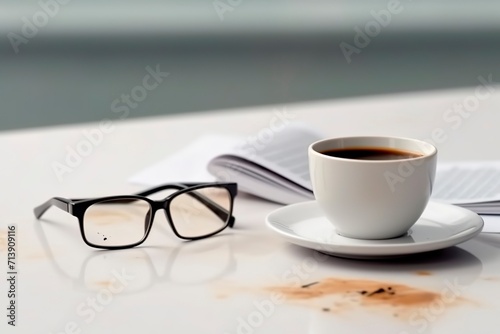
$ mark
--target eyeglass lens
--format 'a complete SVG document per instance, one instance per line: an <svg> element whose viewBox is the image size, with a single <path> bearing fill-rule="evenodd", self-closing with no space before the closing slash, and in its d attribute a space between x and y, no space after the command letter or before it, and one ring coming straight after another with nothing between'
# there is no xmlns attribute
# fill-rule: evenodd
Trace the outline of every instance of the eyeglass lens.
<svg viewBox="0 0 500 334"><path fill-rule="evenodd" d="M150 205L147 201L134 199L126 200L122 199L117 200L108 200L96 203L89 207L84 214L84 222L83 226L85 237L89 243L100 246L124 246L136 243L142 240L146 233L149 223L149 219Z"/></svg>
<svg viewBox="0 0 500 334"><path fill-rule="evenodd" d="M174 197L170 203L170 213L172 222L178 234L183 237L188 238L192 238L199 237L215 233L226 227L230 217L231 207L231 195L227 189L219 187L208 187L199 189L188 191Z"/></svg>

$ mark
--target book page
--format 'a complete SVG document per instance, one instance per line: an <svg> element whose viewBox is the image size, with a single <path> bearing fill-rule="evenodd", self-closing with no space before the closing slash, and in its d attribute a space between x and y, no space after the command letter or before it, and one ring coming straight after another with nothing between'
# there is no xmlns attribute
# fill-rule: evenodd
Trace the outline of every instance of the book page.
<svg viewBox="0 0 500 334"><path fill-rule="evenodd" d="M254 144L249 140L241 144L229 153L240 158L252 161L262 166L307 189L312 191L312 187L309 175L308 152L309 145L318 140L324 137L322 134L307 126L302 124L291 124L277 132L266 142L259 145Z"/></svg>
<svg viewBox="0 0 500 334"><path fill-rule="evenodd" d="M438 164L432 198L456 204L462 204L500 201L500 162L495 161L491 162L474 162L452 163L446 163Z"/></svg>

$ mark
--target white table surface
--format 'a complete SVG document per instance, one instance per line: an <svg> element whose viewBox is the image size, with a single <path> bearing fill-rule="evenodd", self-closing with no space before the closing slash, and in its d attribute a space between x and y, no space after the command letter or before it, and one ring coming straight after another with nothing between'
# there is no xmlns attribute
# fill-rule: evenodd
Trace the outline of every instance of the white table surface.
<svg viewBox="0 0 500 334"><path fill-rule="evenodd" d="M127 177L177 150L200 135L211 133L253 134L269 126L276 110L283 110L284 106L264 107L212 112L170 117L113 121L114 128L73 171L58 179L52 168L53 161L64 162L68 147L74 147L85 138L82 132L98 128L97 123L0 133L1 175L1 212L0 249L2 273L1 284L2 333L53 333L367 333L497 333L500 326L500 235L482 234L458 246L442 251L389 261L366 261L319 257L312 251L289 244L265 228L264 216L280 206L240 194L235 203L236 227L210 239L185 243L175 237L162 216L158 214L149 239L141 247L118 251L101 251L85 246L73 217L57 209L48 211L43 222L34 219L31 209L52 196L87 197L135 192L142 188L127 183ZM500 89L479 104L460 124L443 119L448 109L474 95L474 87L468 89L385 96L289 105L285 108L297 120L308 122L331 136L360 135L392 135L431 139L434 130L441 128L447 139L437 144L440 161L500 159ZM287 298L273 304L270 288L294 283L291 289L300 290L300 284L334 279L361 280L367 286L407 285L421 296L436 296L427 302L405 305L369 304L358 298L320 291L317 298ZM17 225L17 266L18 272L16 329L6 325L7 290L5 284L7 274L6 233L7 225ZM117 271L130 276L122 285L115 279Z"/></svg>

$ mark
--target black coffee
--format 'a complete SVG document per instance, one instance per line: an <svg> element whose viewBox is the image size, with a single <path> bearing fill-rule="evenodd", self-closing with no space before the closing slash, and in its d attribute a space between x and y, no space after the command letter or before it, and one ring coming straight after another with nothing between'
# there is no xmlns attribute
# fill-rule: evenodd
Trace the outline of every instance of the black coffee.
<svg viewBox="0 0 500 334"><path fill-rule="evenodd" d="M396 149L388 148L381 148L359 147L351 148L335 149L321 152L321 153L329 156L348 159L363 160L395 160L413 158L421 157L423 155L418 153Z"/></svg>

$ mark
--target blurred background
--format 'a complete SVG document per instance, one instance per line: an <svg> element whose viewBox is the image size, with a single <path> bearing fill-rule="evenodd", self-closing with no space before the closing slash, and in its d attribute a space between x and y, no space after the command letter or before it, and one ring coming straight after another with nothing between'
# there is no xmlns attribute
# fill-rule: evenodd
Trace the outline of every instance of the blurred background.
<svg viewBox="0 0 500 334"><path fill-rule="evenodd" d="M0 130L6 130L112 119L192 112L267 104L286 104L295 102L479 85L478 76L491 76L496 83L500 80L500 2L481 0L474 1L454 0L433 1L325 0L304 1L292 0L194 0L174 1L146 0L142 1L118 0L43 0L27 2L0 0Z"/></svg>

